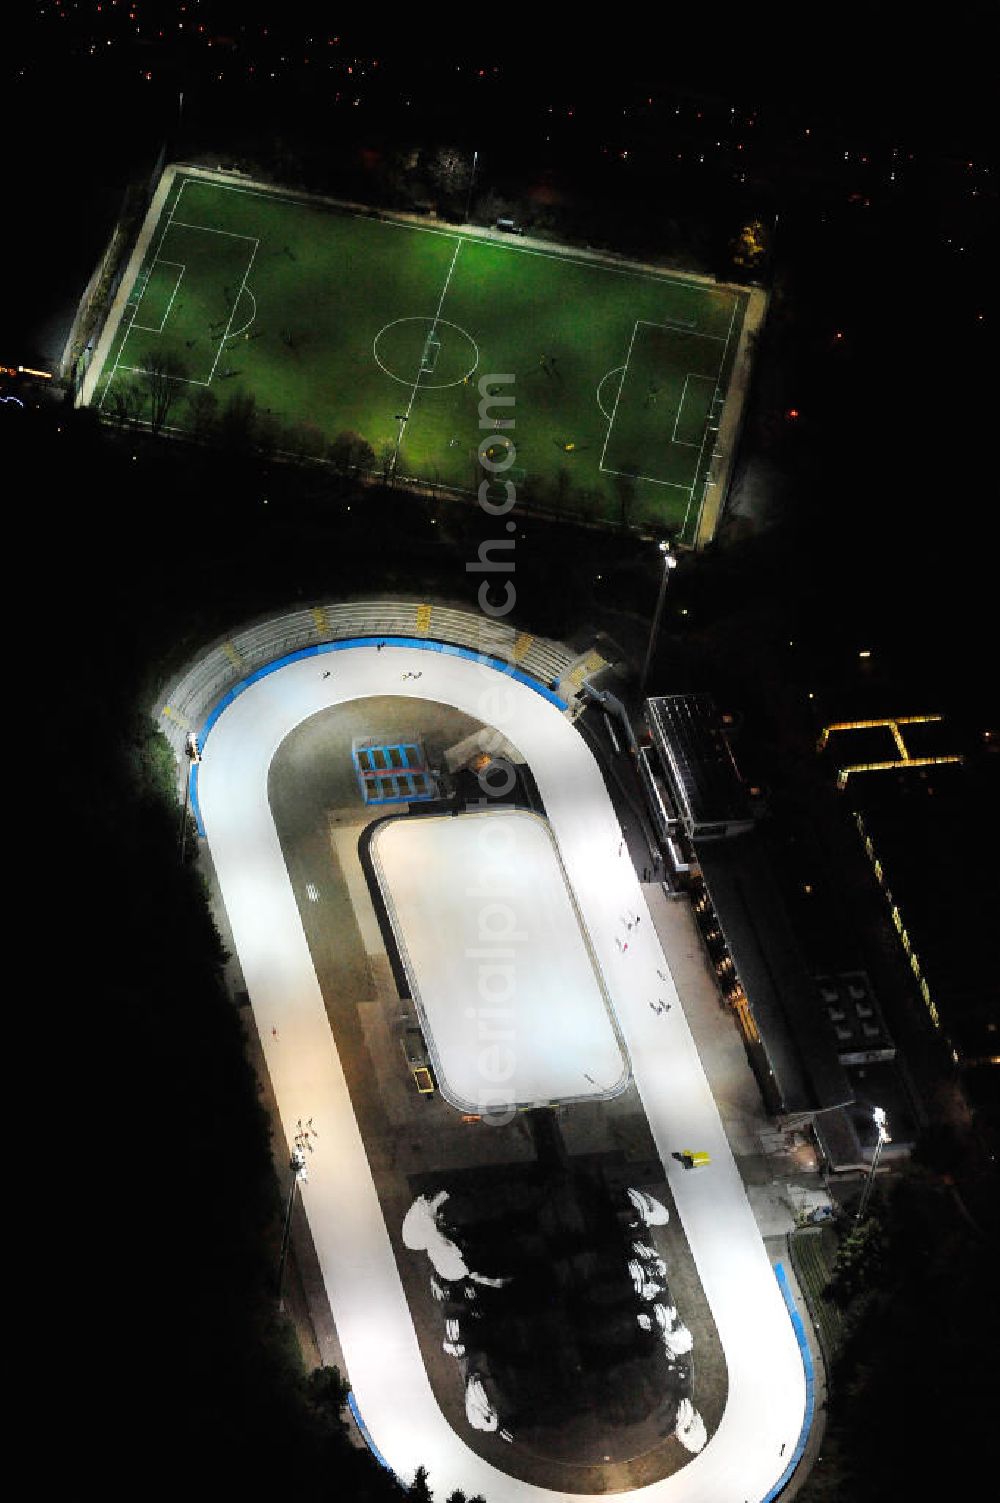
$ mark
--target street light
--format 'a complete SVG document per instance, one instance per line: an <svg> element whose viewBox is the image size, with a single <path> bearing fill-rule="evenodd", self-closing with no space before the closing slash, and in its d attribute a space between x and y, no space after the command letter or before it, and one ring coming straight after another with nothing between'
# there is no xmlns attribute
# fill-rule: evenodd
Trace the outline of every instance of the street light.
<svg viewBox="0 0 1000 1503"><path fill-rule="evenodd" d="M644 695L646 683L660 623L669 574L677 565L678 560L671 551L669 542L662 541L658 544L663 560L663 569L656 606L651 626L647 649L639 684L639 694L640 700Z"/></svg>
<svg viewBox="0 0 1000 1503"><path fill-rule="evenodd" d="M183 864L185 854L190 796L191 774L191 767L201 762L201 754L196 734L189 731L185 744L185 752L191 765L186 772L184 786L184 800L181 818L180 831L180 859Z"/></svg>
<svg viewBox="0 0 1000 1503"><path fill-rule="evenodd" d="M312 1139L318 1136L312 1126L312 1118L304 1128L300 1117L297 1124L297 1132L293 1140L293 1148L289 1167L294 1171L286 1207L276 1284L280 1311L284 1309L282 1292L283 1276L290 1235L290 1226L297 1184L309 1181L306 1169L306 1152L313 1152Z"/></svg>
<svg viewBox="0 0 1000 1503"><path fill-rule="evenodd" d="M873 1153L872 1163L861 1197L856 1217L857 1223L862 1220L869 1198L877 1167L884 1145L892 1140L888 1130L885 1110L875 1105L872 1109L872 1114L877 1130L877 1138Z"/></svg>
<svg viewBox="0 0 1000 1503"><path fill-rule="evenodd" d="M471 205L471 201L475 177L478 154L477 149L473 155L465 214L465 221L468 222Z"/></svg>
<svg viewBox="0 0 1000 1503"><path fill-rule="evenodd" d="M399 423L399 427L397 435L390 476L390 482L394 482L403 431L406 421L408 421L408 414L395 414L395 417Z"/></svg>

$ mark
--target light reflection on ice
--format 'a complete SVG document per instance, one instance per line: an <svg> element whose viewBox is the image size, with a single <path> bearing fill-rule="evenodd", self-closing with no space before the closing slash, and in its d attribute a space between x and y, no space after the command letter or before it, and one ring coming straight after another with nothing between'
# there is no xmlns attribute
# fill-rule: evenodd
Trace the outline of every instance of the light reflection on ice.
<svg viewBox="0 0 1000 1503"><path fill-rule="evenodd" d="M701 1450L706 1443L707 1435L704 1423L699 1413L694 1408L690 1400L685 1398L681 1400L678 1406L676 1428L675 1432L682 1445L688 1450L695 1453Z"/></svg>
<svg viewBox="0 0 1000 1503"><path fill-rule="evenodd" d="M486 1395L481 1378L473 1373L468 1379L466 1389L466 1415L473 1428L484 1431L495 1431L498 1427L497 1414Z"/></svg>
<svg viewBox="0 0 1000 1503"><path fill-rule="evenodd" d="M669 1213L666 1207L658 1200L646 1192L633 1188L628 1188L627 1194L642 1223L648 1226L665 1225L669 1219Z"/></svg>

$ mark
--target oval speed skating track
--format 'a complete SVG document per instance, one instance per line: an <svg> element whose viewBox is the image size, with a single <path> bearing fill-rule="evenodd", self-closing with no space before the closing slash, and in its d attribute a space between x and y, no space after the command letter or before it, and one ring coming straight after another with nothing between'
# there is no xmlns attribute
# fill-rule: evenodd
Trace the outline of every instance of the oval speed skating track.
<svg viewBox="0 0 1000 1503"><path fill-rule="evenodd" d="M722 1420L706 1447L672 1477L620 1496L667 1503L756 1503L772 1494L799 1442L806 1410L806 1380L795 1332L748 1202L681 1006L655 1017L639 978L671 970L649 919L633 930L626 955L615 944L622 911L648 914L632 863L620 854L620 828L597 763L581 736L550 698L469 654L389 641L385 647L344 643L279 663L234 694L207 721L197 773L197 803L257 1023L286 1137L291 1143L297 1119L311 1117L320 1139L302 1196L355 1397L373 1443L398 1475L408 1481L422 1464L437 1498L459 1488L495 1503L544 1503L570 1496L514 1480L474 1453L446 1422L432 1394L268 803L268 769L279 744L303 720L340 703L384 694L435 700L494 726L521 751L531 768L607 983L647 1117L718 1331L728 1367L728 1399ZM711 1169L688 1174L670 1155L687 1143L711 1152Z"/></svg>

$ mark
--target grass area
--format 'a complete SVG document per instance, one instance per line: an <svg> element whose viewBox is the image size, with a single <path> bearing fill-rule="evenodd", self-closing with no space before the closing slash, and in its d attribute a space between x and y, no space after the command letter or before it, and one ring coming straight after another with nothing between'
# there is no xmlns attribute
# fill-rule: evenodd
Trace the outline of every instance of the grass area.
<svg viewBox="0 0 1000 1503"><path fill-rule="evenodd" d="M179 173L170 189L93 390L93 403L111 413L128 388L150 408L143 371L150 360L167 358L178 388L169 415L170 426L195 429L210 407L250 397L292 446L321 455L344 433L358 434L370 447L369 463L395 464L398 476L472 492L484 476L477 454L482 434L478 383L484 375L513 376L514 408L496 409L495 418L514 420L496 433L495 460L529 500L582 516L694 533L748 295L679 276L626 268L441 228L392 221Z"/></svg>
<svg viewBox="0 0 1000 1503"><path fill-rule="evenodd" d="M792 1258L798 1280L805 1293L811 1315L818 1331L825 1358L828 1364L837 1356L845 1338L846 1331L843 1311L823 1294L831 1278L837 1249L837 1235L831 1227L798 1229L790 1239Z"/></svg>

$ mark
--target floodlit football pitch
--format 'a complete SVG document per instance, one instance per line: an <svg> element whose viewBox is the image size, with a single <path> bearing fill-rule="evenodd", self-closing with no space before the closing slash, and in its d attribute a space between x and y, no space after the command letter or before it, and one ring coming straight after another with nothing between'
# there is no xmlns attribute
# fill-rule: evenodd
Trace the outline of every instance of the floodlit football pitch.
<svg viewBox="0 0 1000 1503"><path fill-rule="evenodd" d="M356 434L370 446L376 470L391 469L398 480L473 492L485 475L477 453L490 434L482 429L479 382L489 374L515 378L500 389L515 405L494 413L515 423L497 434L496 460L507 462L509 438L516 452L503 477L516 481L523 502L587 519L673 530L693 542L706 493L729 465L724 438L738 427L737 396L726 405L751 295L744 289L472 232L359 212L188 171L167 170L86 381L83 396L111 417L128 391L149 416L147 365L165 359L175 391L166 426L193 431L250 396L281 449L324 457L342 434Z"/></svg>

